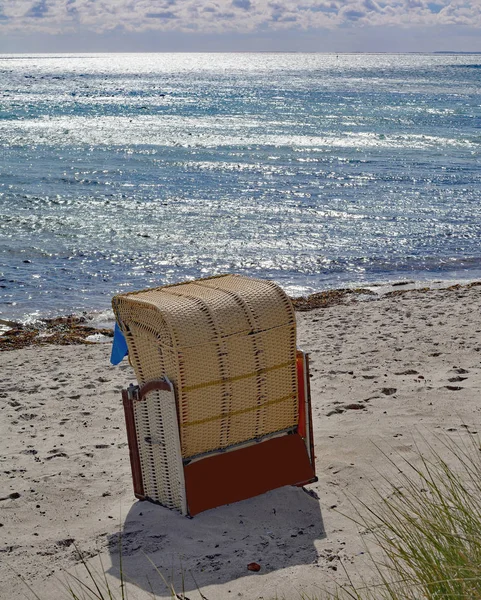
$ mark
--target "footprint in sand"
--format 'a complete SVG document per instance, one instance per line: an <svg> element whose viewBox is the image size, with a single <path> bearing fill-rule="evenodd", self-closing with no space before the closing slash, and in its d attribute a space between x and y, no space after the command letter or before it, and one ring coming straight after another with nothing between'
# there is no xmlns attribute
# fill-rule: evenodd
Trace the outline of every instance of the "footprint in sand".
<svg viewBox="0 0 481 600"><path fill-rule="evenodd" d="M336 407L327 413L326 416L331 416L337 414L341 414L348 410L364 410L367 408L364 403L369 401L369 399L363 400L357 403L346 404L341 407Z"/></svg>
<svg viewBox="0 0 481 600"><path fill-rule="evenodd" d="M45 460L50 460L56 458L68 458L68 454L57 449L52 449L48 451L51 455L45 458Z"/></svg>
<svg viewBox="0 0 481 600"><path fill-rule="evenodd" d="M38 415L35 413L26 413L19 415L19 417L18 418L24 421L29 421L34 419L37 418Z"/></svg>
<svg viewBox="0 0 481 600"><path fill-rule="evenodd" d="M345 411L343 408L337 407L327 413L326 416L332 416L336 414L341 414L345 412Z"/></svg>
<svg viewBox="0 0 481 600"><path fill-rule="evenodd" d="M66 548L72 545L75 541L75 539L73 538L65 538L67 539L63 539L56 542L56 545L62 548Z"/></svg>
<svg viewBox="0 0 481 600"><path fill-rule="evenodd" d="M366 409L366 406L364 404L358 403L351 403L346 405L345 405L342 407L346 410L362 410Z"/></svg>
<svg viewBox="0 0 481 600"><path fill-rule="evenodd" d="M397 390L396 388L382 388L381 391L382 394L389 396L394 394L398 391Z"/></svg>

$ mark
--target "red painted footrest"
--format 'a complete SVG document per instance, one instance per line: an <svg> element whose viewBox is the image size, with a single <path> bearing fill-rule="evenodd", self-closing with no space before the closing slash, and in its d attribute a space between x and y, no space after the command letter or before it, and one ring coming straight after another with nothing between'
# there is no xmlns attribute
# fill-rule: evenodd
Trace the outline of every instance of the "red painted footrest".
<svg viewBox="0 0 481 600"><path fill-rule="evenodd" d="M184 468L186 491L189 513L192 516L203 511L226 504L246 499L285 485L303 485L316 480L315 473L310 461L304 441L297 433L268 440L243 448L206 458L189 464Z"/></svg>

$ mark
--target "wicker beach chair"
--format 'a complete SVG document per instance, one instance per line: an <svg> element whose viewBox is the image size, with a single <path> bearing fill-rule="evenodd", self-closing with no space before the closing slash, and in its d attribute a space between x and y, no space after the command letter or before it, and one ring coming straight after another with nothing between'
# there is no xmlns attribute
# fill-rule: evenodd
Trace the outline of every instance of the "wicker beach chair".
<svg viewBox="0 0 481 600"><path fill-rule="evenodd" d="M137 498L150 500L192 516L204 510L253 496L284 485L301 485L315 480L307 356L296 349L296 325L293 307L285 293L275 283L234 275L226 275L115 296L112 303L118 324L126 339L130 359L139 384L123 391L123 397L135 494Z"/></svg>

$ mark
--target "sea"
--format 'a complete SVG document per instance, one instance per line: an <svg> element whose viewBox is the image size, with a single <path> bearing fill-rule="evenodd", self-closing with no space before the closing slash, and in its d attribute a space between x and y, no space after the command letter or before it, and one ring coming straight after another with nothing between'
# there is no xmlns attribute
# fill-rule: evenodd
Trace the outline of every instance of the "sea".
<svg viewBox="0 0 481 600"><path fill-rule="evenodd" d="M108 311L112 294L231 272L275 280L293 297L334 288L388 285L408 281L424 284L481 279L481 54L308 54L297 53L125 54L0 55L0 319L23 321L58 315Z"/></svg>

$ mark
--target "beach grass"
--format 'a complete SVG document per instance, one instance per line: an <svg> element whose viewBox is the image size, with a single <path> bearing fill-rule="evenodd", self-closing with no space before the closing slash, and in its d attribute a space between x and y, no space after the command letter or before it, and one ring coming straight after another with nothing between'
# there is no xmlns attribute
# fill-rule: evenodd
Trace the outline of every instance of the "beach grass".
<svg viewBox="0 0 481 600"><path fill-rule="evenodd" d="M357 500L352 503L357 524L373 536L375 543L382 551L380 560L371 556L378 582L370 585L349 585L332 597L339 598L407 600L461 599L481 599L481 450L479 440L471 436L466 440L459 439L455 442L446 439L436 438L436 448L422 439L426 450L417 449L414 461L399 457L394 459L385 454L386 464L398 474L384 477L386 489L377 491L375 504Z"/></svg>

